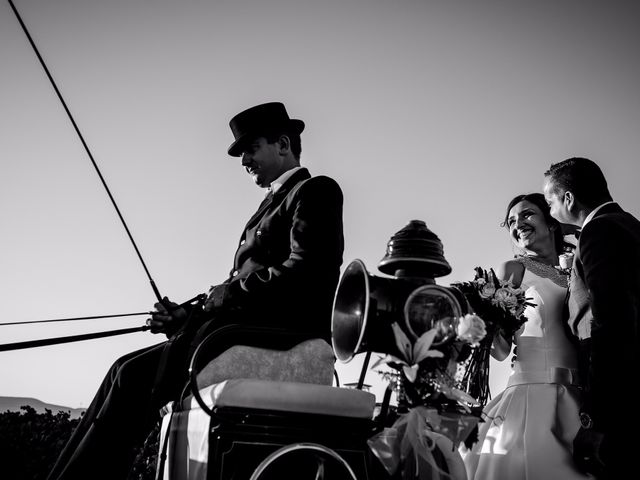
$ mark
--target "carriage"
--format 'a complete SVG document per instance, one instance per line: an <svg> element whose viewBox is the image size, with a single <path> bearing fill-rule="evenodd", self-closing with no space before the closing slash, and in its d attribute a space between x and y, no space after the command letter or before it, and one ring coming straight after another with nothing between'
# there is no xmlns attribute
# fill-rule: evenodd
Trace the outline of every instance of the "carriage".
<svg viewBox="0 0 640 480"><path fill-rule="evenodd" d="M368 273L362 261L356 259L344 271L335 298L332 319L332 346L320 339L298 332L234 325L228 325L211 332L198 346L190 359L188 383L181 398L167 405L163 410L157 480L258 480L290 478L302 479L367 480L403 478L399 464L407 460L399 449L393 426L407 414L390 405L391 387L378 404L374 395L363 389L364 374L372 352L396 352L391 325L401 317L406 319L404 330L416 336L437 324L442 331L442 342L456 332L452 321L469 311L466 301L456 288L437 286L432 278L449 272L439 239L421 221L412 221L392 238L379 269L392 275L387 278L377 277ZM427 440L438 440L416 456L419 479L466 478L462 461L455 447L468 432L468 428L454 439L429 431ZM349 361L358 354L366 355L357 388L341 388L334 371L334 361ZM453 419L457 429L461 417Z"/></svg>

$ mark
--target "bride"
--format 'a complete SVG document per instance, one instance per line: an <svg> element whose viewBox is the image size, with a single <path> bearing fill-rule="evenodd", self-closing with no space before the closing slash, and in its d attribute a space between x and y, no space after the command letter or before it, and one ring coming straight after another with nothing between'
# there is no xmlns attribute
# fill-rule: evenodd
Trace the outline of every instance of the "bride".
<svg viewBox="0 0 640 480"><path fill-rule="evenodd" d="M464 460L469 480L552 480L557 479L568 480L589 478L578 471L573 463L571 452L573 439L579 428L579 399L577 375L577 354L564 329L563 309L567 288L567 277L556 268L563 245L563 238L559 223L550 216L549 209L542 194L534 193L515 197L509 204L504 223L514 244L524 253L504 263L498 271L498 276L526 289L526 296L535 307L528 306L525 312L527 320L512 339L497 334L494 340L491 355L501 362L510 354L512 340L515 344L517 354L506 389L492 400L485 409L486 421L480 424L478 441L466 454Z"/></svg>

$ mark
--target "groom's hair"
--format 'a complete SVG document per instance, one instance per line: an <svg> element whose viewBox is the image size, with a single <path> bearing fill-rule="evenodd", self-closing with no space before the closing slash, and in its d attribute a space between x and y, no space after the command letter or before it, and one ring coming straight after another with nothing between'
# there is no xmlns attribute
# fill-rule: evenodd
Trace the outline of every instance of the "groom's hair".
<svg viewBox="0 0 640 480"><path fill-rule="evenodd" d="M545 172L545 176L550 180L553 193L562 194L569 190L581 204L590 209L594 209L603 203L612 200L605 177L597 164L591 160L581 157L572 157L561 162L551 165L548 171Z"/></svg>

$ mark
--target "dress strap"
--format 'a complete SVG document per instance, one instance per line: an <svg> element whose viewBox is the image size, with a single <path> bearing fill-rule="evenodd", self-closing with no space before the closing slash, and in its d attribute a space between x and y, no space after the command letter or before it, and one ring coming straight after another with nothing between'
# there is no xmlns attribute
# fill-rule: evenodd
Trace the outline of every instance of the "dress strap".
<svg viewBox="0 0 640 480"><path fill-rule="evenodd" d="M553 266L546 264L528 256L520 256L515 259L518 261L528 270L540 277L549 279L550 280L557 285L563 288L568 288L568 276L560 271L559 269Z"/></svg>
<svg viewBox="0 0 640 480"><path fill-rule="evenodd" d="M507 384L507 388L517 385L530 384L556 384L568 386L579 386L578 370L561 367L552 367L545 371L527 371L514 373L510 376Z"/></svg>

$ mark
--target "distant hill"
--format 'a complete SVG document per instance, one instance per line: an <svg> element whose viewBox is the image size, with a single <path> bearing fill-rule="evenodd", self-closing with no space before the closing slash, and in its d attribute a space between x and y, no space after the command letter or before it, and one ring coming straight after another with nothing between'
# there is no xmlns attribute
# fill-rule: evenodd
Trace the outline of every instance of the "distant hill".
<svg viewBox="0 0 640 480"><path fill-rule="evenodd" d="M11 411L20 411L20 407L24 405L28 405L34 408L39 413L44 413L46 408L50 410L55 414L59 411L70 411L70 418L78 418L85 409L83 408L73 408L45 403L37 399L24 397L8 397L0 396L0 412Z"/></svg>

